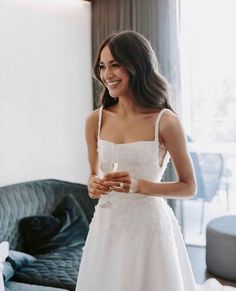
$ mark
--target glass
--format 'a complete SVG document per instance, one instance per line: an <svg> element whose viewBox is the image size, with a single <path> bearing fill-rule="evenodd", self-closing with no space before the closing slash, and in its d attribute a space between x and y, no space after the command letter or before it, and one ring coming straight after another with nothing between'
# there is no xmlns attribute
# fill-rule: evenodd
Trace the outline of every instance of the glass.
<svg viewBox="0 0 236 291"><path fill-rule="evenodd" d="M118 167L118 162L103 162L100 164L100 168L101 170L103 175L114 172L116 172L116 171ZM100 207L107 208L112 208L112 203L110 197L110 193L108 192L106 192L107 197L107 201L102 204L100 204Z"/></svg>

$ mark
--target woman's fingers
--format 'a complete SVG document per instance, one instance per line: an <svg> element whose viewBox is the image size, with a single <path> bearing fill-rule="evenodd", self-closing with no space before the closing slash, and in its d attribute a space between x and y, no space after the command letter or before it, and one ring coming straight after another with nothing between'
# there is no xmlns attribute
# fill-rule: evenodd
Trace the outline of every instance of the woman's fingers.
<svg viewBox="0 0 236 291"><path fill-rule="evenodd" d="M118 186L113 186L112 189L113 191L120 192L129 192L130 186L130 184L127 184L123 183L121 187L120 185Z"/></svg>
<svg viewBox="0 0 236 291"><path fill-rule="evenodd" d="M103 185L103 184L105 180L104 178L102 179L95 177L92 182L95 183Z"/></svg>
<svg viewBox="0 0 236 291"><path fill-rule="evenodd" d="M109 191L110 185L102 185L94 183L93 185L92 183L89 187L89 189L92 189L97 191L104 192Z"/></svg>
<svg viewBox="0 0 236 291"><path fill-rule="evenodd" d="M121 179L126 177L130 177L129 173L127 172L113 172L115 173L111 173L107 174L104 176L105 180L111 180L115 179L113 180Z"/></svg>
<svg viewBox="0 0 236 291"><path fill-rule="evenodd" d="M105 185L104 183L104 179L95 178L89 183L88 188L89 192L89 196L94 199L98 199L107 192L111 190L109 185Z"/></svg>
<svg viewBox="0 0 236 291"><path fill-rule="evenodd" d="M131 184L130 181L126 182L122 181L123 182L120 182L109 181L107 182L110 187L111 190L118 192L129 192Z"/></svg>
<svg viewBox="0 0 236 291"><path fill-rule="evenodd" d="M114 187L118 187L123 188L123 187L131 184L131 181L129 180L121 180L119 181L106 181L106 184L109 186Z"/></svg>
<svg viewBox="0 0 236 291"><path fill-rule="evenodd" d="M137 192L138 188L138 183L136 179L131 176L130 175L128 172L115 172L117 173L113 173L105 175L105 180L104 184L108 185L110 186L112 190L119 192L130 192L132 193Z"/></svg>
<svg viewBox="0 0 236 291"><path fill-rule="evenodd" d="M89 196L94 199L98 199L107 192L112 191L112 190L118 192L134 192L136 191L131 191L132 185L132 179L133 179L128 172L117 172L113 173L110 173L105 175L103 179L96 177L90 183L88 189L89 187Z"/></svg>
<svg viewBox="0 0 236 291"><path fill-rule="evenodd" d="M103 195L106 193L104 191L100 191L95 189L90 189L89 192L89 196L94 199L98 199L102 196L100 195Z"/></svg>
<svg viewBox="0 0 236 291"><path fill-rule="evenodd" d="M104 177L106 181L104 182L105 184L110 186L112 190L116 191L117 192L129 192L130 188L131 181L131 177L128 172L117 172L113 173L110 173L105 175Z"/></svg>
<svg viewBox="0 0 236 291"><path fill-rule="evenodd" d="M109 185L110 182L119 182L130 183L131 181L131 177L128 172L124 172L120 173L108 174L105 176L105 181L104 183Z"/></svg>
<svg viewBox="0 0 236 291"><path fill-rule="evenodd" d="M105 195L106 193L106 192L110 191L110 187L105 189L104 191L104 189L100 189L91 187L89 187L89 196L94 199L98 199L102 196L100 195Z"/></svg>
<svg viewBox="0 0 236 291"><path fill-rule="evenodd" d="M109 187L109 185L102 184L96 183L92 183L90 186L90 187L98 190L102 190L107 191Z"/></svg>

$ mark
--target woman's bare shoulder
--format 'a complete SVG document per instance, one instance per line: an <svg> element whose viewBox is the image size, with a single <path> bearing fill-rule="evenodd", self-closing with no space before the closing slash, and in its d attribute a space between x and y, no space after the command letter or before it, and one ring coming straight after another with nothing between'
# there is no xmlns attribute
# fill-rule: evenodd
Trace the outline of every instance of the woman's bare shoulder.
<svg viewBox="0 0 236 291"><path fill-rule="evenodd" d="M183 135L183 127L179 118L177 114L174 112L168 109L167 108L161 118L159 128L160 135L163 139L164 140L169 139L173 139L174 137L179 138L177 137Z"/></svg>
<svg viewBox="0 0 236 291"><path fill-rule="evenodd" d="M166 110L161 119L160 126L160 135L165 144L169 146L175 144L176 146L178 142L182 142L181 143L182 146L185 140L185 136L184 129L180 120L180 119L177 114L170 110Z"/></svg>
<svg viewBox="0 0 236 291"><path fill-rule="evenodd" d="M99 110L101 109L97 108L99 109L96 109L89 113L86 119L86 124L92 124L90 125L95 124L99 123L98 122L99 116Z"/></svg>
<svg viewBox="0 0 236 291"><path fill-rule="evenodd" d="M85 127L86 131L86 135L92 136L96 137L98 133L98 129L99 113L99 109L96 109L89 113L86 119Z"/></svg>
<svg viewBox="0 0 236 291"><path fill-rule="evenodd" d="M161 118L160 123L160 127L164 128L162 129L167 129L174 126L178 126L180 123L180 121L178 115L176 113L169 109L166 109L162 117Z"/></svg>

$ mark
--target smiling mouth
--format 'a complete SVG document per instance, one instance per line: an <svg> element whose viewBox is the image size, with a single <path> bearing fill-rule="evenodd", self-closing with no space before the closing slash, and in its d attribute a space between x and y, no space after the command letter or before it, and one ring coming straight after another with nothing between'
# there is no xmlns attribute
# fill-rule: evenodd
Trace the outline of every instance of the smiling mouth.
<svg viewBox="0 0 236 291"><path fill-rule="evenodd" d="M106 82L106 83L108 87L109 88L113 88L117 86L120 82L121 81L109 81L111 82Z"/></svg>

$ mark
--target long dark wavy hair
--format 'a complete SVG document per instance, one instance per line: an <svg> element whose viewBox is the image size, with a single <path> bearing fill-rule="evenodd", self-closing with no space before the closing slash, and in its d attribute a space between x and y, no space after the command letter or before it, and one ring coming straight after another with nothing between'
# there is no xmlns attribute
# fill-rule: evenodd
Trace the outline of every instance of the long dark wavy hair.
<svg viewBox="0 0 236 291"><path fill-rule="evenodd" d="M146 108L154 110L159 110L166 108L173 110L170 104L169 99L171 94L168 82L158 70L158 62L154 52L148 40L142 35L133 31L124 31L120 32L114 33L104 40L99 49L94 66L94 73L95 77L103 86L103 87L100 97L100 101L104 108L110 107L118 102L118 98L111 97L108 90L104 85L100 77L100 56L101 52L105 46L108 46L115 61L122 65L127 69L129 76L129 85L133 94L134 102L138 107Z"/></svg>

